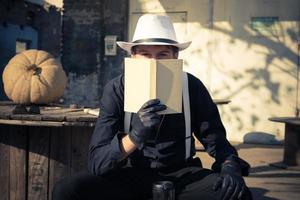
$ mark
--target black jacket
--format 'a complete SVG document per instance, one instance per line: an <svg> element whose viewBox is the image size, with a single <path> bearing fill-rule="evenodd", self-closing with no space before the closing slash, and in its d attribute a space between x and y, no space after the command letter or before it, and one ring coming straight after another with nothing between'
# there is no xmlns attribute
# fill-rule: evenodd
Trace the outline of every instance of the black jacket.
<svg viewBox="0 0 300 200"><path fill-rule="evenodd" d="M160 129L158 133L154 133L143 149L136 149L129 157L124 159L119 145L121 137L124 135L124 111L123 107L124 93L124 78L123 74L109 82L105 87L100 104L100 116L97 121L95 129L90 142L88 166L90 171L95 174L99 175L116 170L126 164L130 161L131 166L139 168L149 168L164 169L182 165L185 161L185 130L184 113L165 115ZM237 156L237 152L226 139L226 133L223 125L221 121L217 107L211 98L207 90L201 81L190 74L188 75L191 113L191 123L192 131L197 139L202 143L208 153L216 159L215 166L219 166L225 160ZM195 155L195 142L192 138L191 156Z"/></svg>

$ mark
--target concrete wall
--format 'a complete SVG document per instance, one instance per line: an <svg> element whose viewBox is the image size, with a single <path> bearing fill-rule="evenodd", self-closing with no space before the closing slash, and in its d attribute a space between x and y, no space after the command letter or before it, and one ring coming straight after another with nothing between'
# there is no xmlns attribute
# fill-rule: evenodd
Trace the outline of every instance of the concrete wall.
<svg viewBox="0 0 300 200"><path fill-rule="evenodd" d="M103 86L107 83L107 81L120 74L122 70L122 65L124 52L118 51L116 56L106 56L104 53L104 40L106 35L116 35L118 40L124 40L127 33L127 0L117 1L119 0L87 0L83 1L71 0L64 0L63 11L62 63L68 74L69 81L65 95L64 94L65 103L72 104L77 104L94 107L99 105L99 99L101 98Z"/></svg>
<svg viewBox="0 0 300 200"><path fill-rule="evenodd" d="M300 0L268 0L264 1L256 0L162 0L147 1L143 0L130 0L129 14L129 39L131 39L137 17L143 13L151 12L158 13L166 13L170 15L174 22L179 41L193 41L191 46L180 55L185 61L185 70L195 75L204 82L214 99L231 99L231 104L219 106L221 116L228 133L228 138L233 141L243 141L244 137L259 132L273 135L279 139L283 139L283 125L268 121L268 117L279 116L295 116L297 97L297 66L299 34ZM254 135L256 140L260 141L260 134Z"/></svg>

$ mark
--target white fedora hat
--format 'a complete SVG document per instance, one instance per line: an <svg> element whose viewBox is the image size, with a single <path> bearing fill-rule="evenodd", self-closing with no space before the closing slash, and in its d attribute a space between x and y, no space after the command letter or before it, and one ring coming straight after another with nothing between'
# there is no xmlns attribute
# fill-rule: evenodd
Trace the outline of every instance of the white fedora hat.
<svg viewBox="0 0 300 200"><path fill-rule="evenodd" d="M177 40L174 27L171 20L168 16L164 15L146 14L141 16L138 21L136 27L132 41L132 42L117 41L118 46L130 53L133 46L140 45L168 45L177 47L179 50L183 50L187 48L192 42L179 43Z"/></svg>

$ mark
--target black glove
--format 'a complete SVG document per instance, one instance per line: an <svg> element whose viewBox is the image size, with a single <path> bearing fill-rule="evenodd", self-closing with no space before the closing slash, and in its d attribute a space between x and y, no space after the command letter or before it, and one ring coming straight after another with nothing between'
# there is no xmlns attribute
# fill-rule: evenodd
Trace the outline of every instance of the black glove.
<svg viewBox="0 0 300 200"><path fill-rule="evenodd" d="M143 146L143 144L147 141L150 136L150 135L154 133L158 127L160 123L161 116L156 113L156 112L161 111L166 109L165 105L160 104L160 100L156 99L153 99L146 102L137 113L136 115L133 115L132 124L132 128L130 132L129 133L129 137L139 148Z"/></svg>
<svg viewBox="0 0 300 200"><path fill-rule="evenodd" d="M223 200L227 200L242 199L246 191L246 186L243 178L241 174L241 170L239 164L231 161L222 164L220 175L214 185L213 188L215 191L219 189L221 189L221 199Z"/></svg>

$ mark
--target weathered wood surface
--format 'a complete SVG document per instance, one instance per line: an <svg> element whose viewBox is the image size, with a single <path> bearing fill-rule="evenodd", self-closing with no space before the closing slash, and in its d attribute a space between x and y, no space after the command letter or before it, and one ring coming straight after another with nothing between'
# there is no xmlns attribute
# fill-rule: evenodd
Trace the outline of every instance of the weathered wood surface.
<svg viewBox="0 0 300 200"><path fill-rule="evenodd" d="M90 138L93 131L93 127L45 127L10 125L0 125L0 188L1 200L50 200L52 197L51 193L54 186L59 180L70 175L78 172L87 170L87 157Z"/></svg>
<svg viewBox="0 0 300 200"><path fill-rule="evenodd" d="M52 129L51 127L50 144L50 154L49 177L49 200L52 199L52 194L51 192L54 186L57 182L58 181L63 178L71 175L71 164L72 154L71 156L72 146L72 127L68 127L62 128L53 127ZM83 144L84 148L88 149L87 148L87 144ZM83 138L88 137L89 139L89 136L82 135Z"/></svg>
<svg viewBox="0 0 300 200"><path fill-rule="evenodd" d="M9 150L9 134L8 129L4 126L0 125L0 187L1 185L0 190L1 199L4 200L9 200L9 191L10 193L9 181L8 181L10 177L9 164L10 157Z"/></svg>
<svg viewBox="0 0 300 200"><path fill-rule="evenodd" d="M49 157L50 133L50 129L46 127L32 127L30 131L29 140L29 147L28 170L28 199L48 199L48 173L49 167L48 169Z"/></svg>
<svg viewBox="0 0 300 200"><path fill-rule="evenodd" d="M27 160L26 162L27 155L26 151L27 147L27 127L15 126L11 126L7 129L9 129L10 143L10 175L9 173L10 179L10 199L25 199L26 197L27 172L26 170Z"/></svg>
<svg viewBox="0 0 300 200"><path fill-rule="evenodd" d="M30 126L88 126L93 127L95 123L97 116L89 114L84 112L84 108L72 108L64 106L40 106L41 114L13 114L12 111L14 108L15 104L11 103L6 103L2 102L0 105L0 123L3 124L27 125Z"/></svg>
<svg viewBox="0 0 300 200"><path fill-rule="evenodd" d="M284 123L296 125L300 125L300 117L273 117L268 119L271 120L269 121Z"/></svg>
<svg viewBox="0 0 300 200"><path fill-rule="evenodd" d="M71 172L72 174L80 171L86 171L87 169L87 160L88 150L87 146L82 145L85 144L89 144L91 135L93 129L89 127L72 127L72 147L71 158L72 156L71 165ZM87 137L82 137L82 135L84 135Z"/></svg>
<svg viewBox="0 0 300 200"><path fill-rule="evenodd" d="M54 186L60 179L71 175L78 172L87 170L87 157L90 138L93 131L97 116L84 113L83 109L52 106L41 108L41 114L37 115L27 115L29 114L17 115L11 114L14 104L4 104L0 102L0 198L2 200L50 200L52 197L52 190Z"/></svg>

